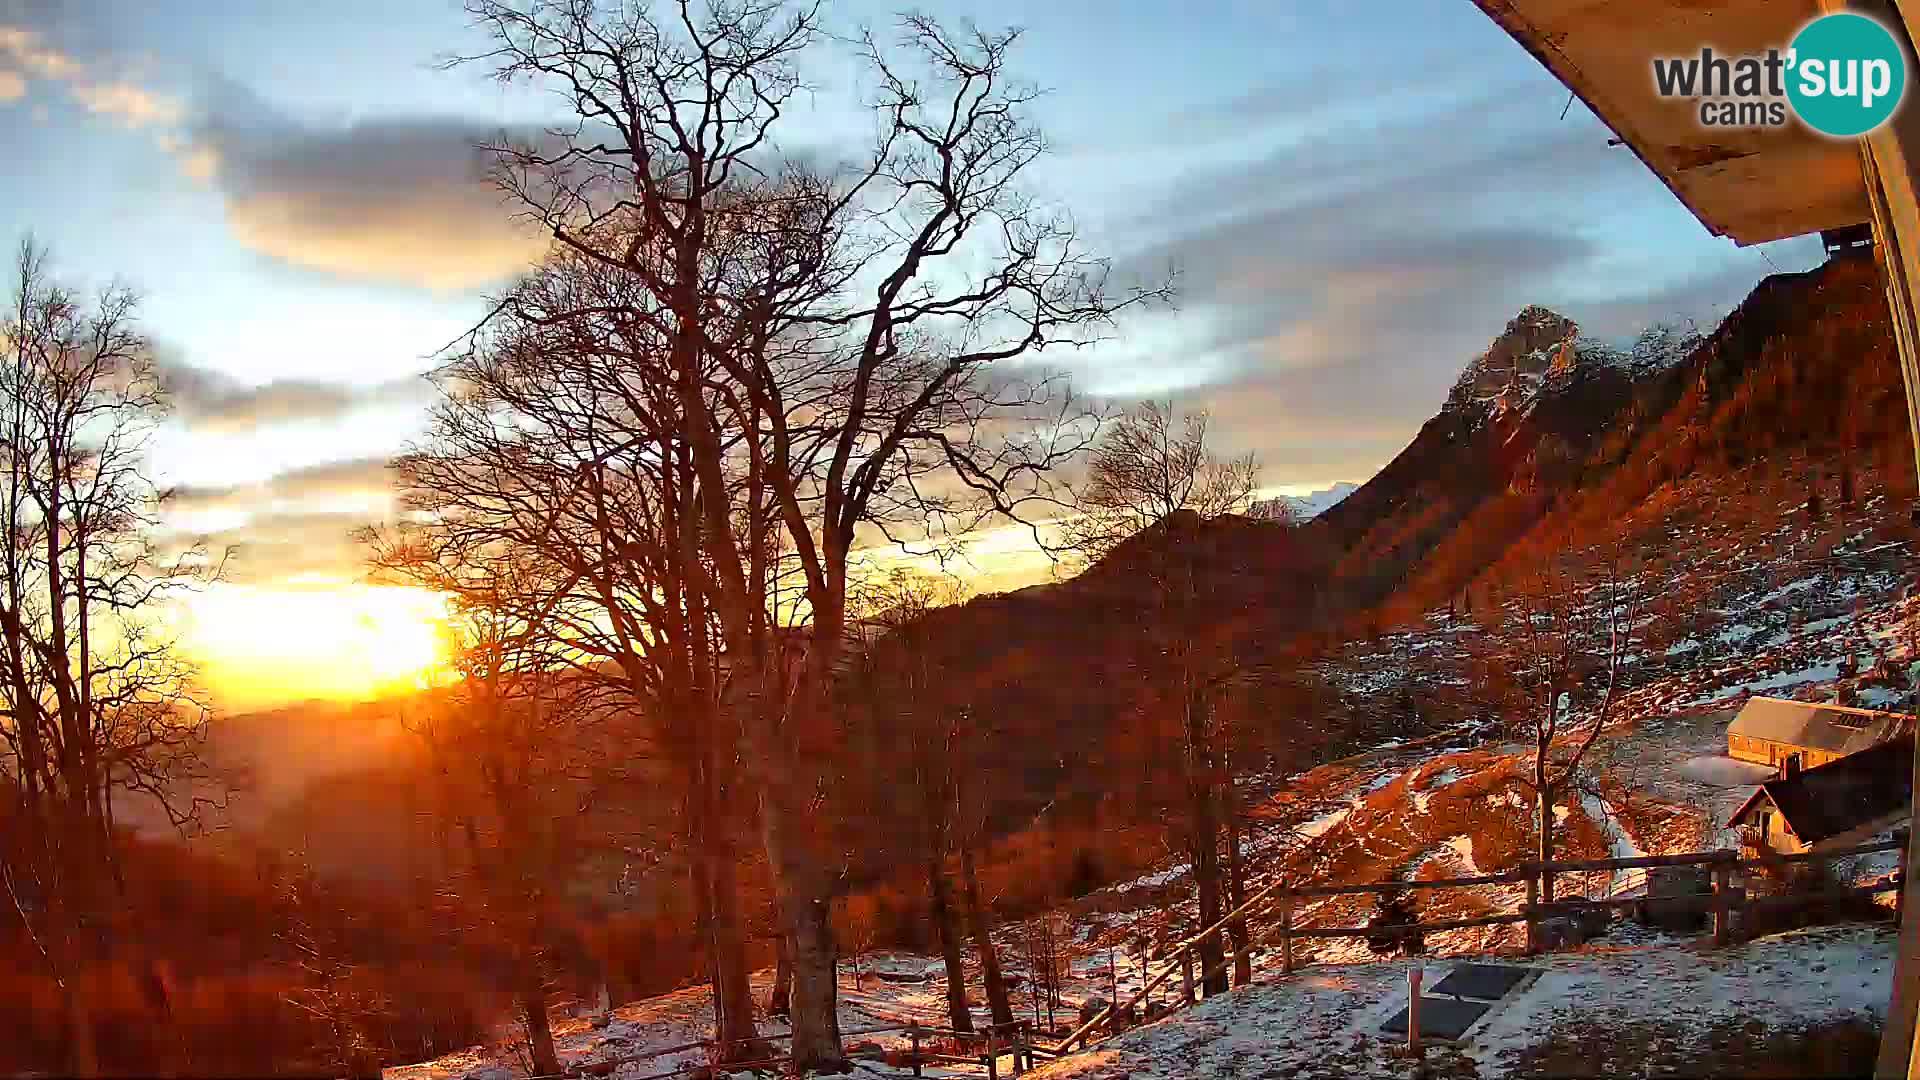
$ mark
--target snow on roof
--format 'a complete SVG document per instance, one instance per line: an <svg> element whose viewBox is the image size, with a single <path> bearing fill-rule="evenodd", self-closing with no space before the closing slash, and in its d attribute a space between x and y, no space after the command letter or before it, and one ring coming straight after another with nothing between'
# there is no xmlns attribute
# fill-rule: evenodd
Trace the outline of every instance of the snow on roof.
<svg viewBox="0 0 1920 1080"><path fill-rule="evenodd" d="M1804 702L1763 696L1753 696L1728 728L1728 735L1762 739L1801 747L1845 753L1861 750L1881 742L1899 730L1901 722L1912 718L1900 714L1821 703Z"/></svg>
<svg viewBox="0 0 1920 1080"><path fill-rule="evenodd" d="M1766 781L1735 813L1729 824L1737 824L1763 799L1771 802L1799 838L1812 845L1899 813L1911 803L1914 738L1906 736L1865 749L1785 778Z"/></svg>

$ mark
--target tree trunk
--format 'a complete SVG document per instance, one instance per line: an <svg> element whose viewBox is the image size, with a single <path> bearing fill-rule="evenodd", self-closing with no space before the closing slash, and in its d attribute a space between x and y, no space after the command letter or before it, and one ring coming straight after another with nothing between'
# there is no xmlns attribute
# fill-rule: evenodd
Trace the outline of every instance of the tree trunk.
<svg viewBox="0 0 1920 1080"><path fill-rule="evenodd" d="M992 933L991 921L981 901L976 869L971 848L963 846L961 852L965 904L969 926L981 964L986 993L993 1023L997 1025L1011 1025L1015 1019Z"/></svg>
<svg viewBox="0 0 1920 1080"><path fill-rule="evenodd" d="M816 759L804 748L807 724L821 722L815 690L831 675L830 657L808 655L808 673L789 693L783 659L763 652L753 658L760 669L747 679L748 697L742 702L747 759L760 790L760 830L782 926L790 942L792 979L790 1008L792 1071L844 1071L847 1067L837 1016L836 947L830 920L834 881L829 859L831 829L813 800L814 784L807 779ZM818 613L814 636L838 634L838 624ZM754 643L746 638L735 651L748 656Z"/></svg>
<svg viewBox="0 0 1920 1080"><path fill-rule="evenodd" d="M758 1037L754 1014L746 942L740 909L737 855L732 821L726 807L727 777L732 740L720 740L717 731L719 710L712 711L697 734L700 743L692 828L699 886L697 893L709 955L715 1017L715 1036L721 1047L721 1063L756 1060L766 1057L769 1048Z"/></svg>
<svg viewBox="0 0 1920 1080"><path fill-rule="evenodd" d="M770 993L768 1010L770 1015L784 1018L790 1015L792 973L790 940L784 930L776 928L775 938L776 956L776 965L774 981ZM776 912L776 924L783 922Z"/></svg>
<svg viewBox="0 0 1920 1080"><path fill-rule="evenodd" d="M70 1043L69 1054L70 1067L76 1077L96 1077L102 1075L97 1052L97 1038L89 998L82 986L83 976L68 977L65 997Z"/></svg>
<svg viewBox="0 0 1920 1080"><path fill-rule="evenodd" d="M1188 684L1185 753L1190 823L1190 851L1198 901L1198 918L1202 930L1219 922L1225 911L1222 905L1222 878L1219 861L1220 830L1211 774L1212 758L1207 745L1205 704L1194 689L1190 670L1182 680ZM1229 989L1222 935L1215 933L1201 940L1197 946L1204 976L1203 989L1209 997Z"/></svg>
<svg viewBox="0 0 1920 1080"><path fill-rule="evenodd" d="M1195 831L1193 857L1193 870L1198 896L1198 920L1202 929L1218 923L1223 915L1221 878L1218 855L1218 837L1211 806L1212 799L1201 796L1194 799ZM1224 966L1225 952L1222 936L1216 932L1198 942L1198 952L1205 976L1202 987L1208 997L1227 991L1228 974Z"/></svg>
<svg viewBox="0 0 1920 1080"><path fill-rule="evenodd" d="M92 972L108 970L98 893L99 877L90 823L85 820L85 806L75 807L70 798L64 808L68 838L52 856L64 864L48 868L52 877L66 886L56 902L69 906L56 915L63 944L65 999L68 1023L69 1059L76 1076L91 1077L102 1075L98 1055L98 1033L94 1019L90 982Z"/></svg>
<svg viewBox="0 0 1920 1080"><path fill-rule="evenodd" d="M816 858L805 847L810 816L791 792L791 776L768 768L762 793L761 828L781 923L790 947L791 991L789 1011L794 1072L837 1071L847 1067L837 1017L836 943L831 928L831 884Z"/></svg>
<svg viewBox="0 0 1920 1080"><path fill-rule="evenodd" d="M1536 791L1537 831L1538 837L1537 858L1541 866L1541 903L1548 904L1554 903L1554 875L1545 867L1554 858L1554 822L1551 792L1540 777L1536 777L1538 784Z"/></svg>
<svg viewBox="0 0 1920 1080"><path fill-rule="evenodd" d="M518 1005L526 1031L532 1063L536 1076L558 1076L560 1068L547 1010L547 995L541 981L536 975L519 996Z"/></svg>
<svg viewBox="0 0 1920 1080"><path fill-rule="evenodd" d="M824 896L812 897L788 892L783 904L790 927L792 947L792 1049L794 1071L844 1071L847 1065L838 1024L835 945L830 923L830 904Z"/></svg>
<svg viewBox="0 0 1920 1080"><path fill-rule="evenodd" d="M378 1054L370 1047L355 1039L353 1045L346 1051L345 1064L348 1080L382 1080L383 1070Z"/></svg>
<svg viewBox="0 0 1920 1080"><path fill-rule="evenodd" d="M950 1022L956 1031L972 1032L973 1028L966 992L962 954L951 888L939 859L930 857L927 868L932 916L939 936L946 976L946 995Z"/></svg>
<svg viewBox="0 0 1920 1080"><path fill-rule="evenodd" d="M1225 802L1224 811L1228 849L1227 873L1228 885L1228 905L1236 911L1245 901L1246 892L1244 858L1241 849L1243 833L1233 794L1234 789L1230 780L1224 787ZM1252 943L1246 918L1238 917L1229 922L1228 931L1234 951L1234 985L1245 986L1252 979L1251 956Z"/></svg>
<svg viewBox="0 0 1920 1080"><path fill-rule="evenodd" d="M710 856L711 947L713 952L714 991L716 1014L716 1036L725 1047L721 1061L728 1062L765 1059L769 1047L759 1038L755 1021L747 948L741 920L737 866L731 846L724 837L725 823L716 822L715 850Z"/></svg>

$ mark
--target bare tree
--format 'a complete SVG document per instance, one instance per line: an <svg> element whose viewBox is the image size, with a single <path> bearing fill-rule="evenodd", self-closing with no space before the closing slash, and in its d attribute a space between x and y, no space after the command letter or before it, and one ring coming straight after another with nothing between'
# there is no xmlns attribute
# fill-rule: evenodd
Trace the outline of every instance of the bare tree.
<svg viewBox="0 0 1920 1080"><path fill-rule="evenodd" d="M1062 530L1067 549L1090 561L1112 553L1132 539L1142 545L1134 556L1150 586L1152 601L1145 628L1149 641L1141 653L1152 693L1177 719L1185 836L1202 925L1212 926L1225 914L1224 899L1229 895L1220 860L1222 818L1235 812L1226 743L1217 708L1223 690L1240 674L1237 662L1212 631L1220 615L1211 602L1202 533L1207 522L1248 509L1257 485L1258 465L1252 456L1221 459L1207 445L1207 417L1202 413L1178 414L1170 403L1144 402L1105 430L1093 448L1086 477ZM1211 935L1199 945L1208 994L1225 991L1227 978L1221 939ZM1235 926L1236 946L1244 941L1245 927Z"/></svg>
<svg viewBox="0 0 1920 1080"><path fill-rule="evenodd" d="M1028 968L1030 993L1036 1025L1041 1022L1043 1007L1047 1029L1055 1029L1056 1013L1061 1006L1061 989L1069 973L1068 945L1072 929L1064 913L1049 910L1026 923L1019 940L1022 957Z"/></svg>
<svg viewBox="0 0 1920 1080"><path fill-rule="evenodd" d="M1075 494L1071 513L1061 525L1066 549L1086 559L1098 559L1125 541L1182 513L1206 520L1253 509L1259 469L1253 454L1228 459L1217 456L1207 443L1209 417L1203 412L1178 412L1170 402L1144 401L1104 430L1089 455L1086 481Z"/></svg>
<svg viewBox="0 0 1920 1080"><path fill-rule="evenodd" d="M0 776L19 803L6 821L4 879L10 899L67 1000L72 1071L89 1076L100 1071L85 979L109 960L109 927L120 887L113 835L116 794L141 793L182 827L192 824L202 803L186 783L203 777L198 753L208 712L193 695L192 674L156 616L172 592L212 579L219 572L198 546L165 553L155 542L163 496L145 475L147 439L166 411L166 398L136 320L136 295L117 285L90 299L52 279L45 252L27 241L18 248L11 305L0 319L6 366L0 373L0 739Z"/></svg>
<svg viewBox="0 0 1920 1080"><path fill-rule="evenodd" d="M1502 617L1479 664L1478 682L1492 691L1492 703L1513 731L1532 748L1529 786L1535 801L1536 856L1543 864L1554 859L1557 825L1554 808L1574 791L1583 764L1612 717L1614 705L1622 691L1646 600L1638 578L1618 548L1596 558L1565 543L1535 564L1498 613ZM1545 874L1542 901L1553 902L1553 875Z"/></svg>
<svg viewBox="0 0 1920 1080"><path fill-rule="evenodd" d="M369 986L353 955L354 919L349 909L328 896L303 852L292 870L279 883L278 898L286 910L287 927L280 935L301 978L299 986L285 994L286 1002L314 1019L324 1036L319 1047L331 1064L351 1080L377 1080L381 1075L380 1055L370 1033L371 1024L390 1004L378 990Z"/></svg>
<svg viewBox="0 0 1920 1080"><path fill-rule="evenodd" d="M853 661L838 691L862 715L858 727L871 759L862 772L888 780L871 793L876 804L854 816L865 822L900 820L904 825L906 860L924 867L931 916L945 965L949 1022L958 1031L973 1031L964 972L962 910L947 867L960 827L960 795L968 768L964 704L952 697L935 650L933 612L960 599L957 582L898 569L861 582L856 600L871 613L860 621L871 639Z"/></svg>
<svg viewBox="0 0 1920 1080"><path fill-rule="evenodd" d="M845 648L850 552L876 537L936 542L982 518L1044 496L1049 467L1079 449L1088 432L1051 383L988 375L994 361L1093 340L1123 307L1167 295L1162 287L1110 293L1105 264L1084 254L1070 222L1020 193L1018 181L1045 146L1023 113L1035 92L1011 80L1006 65L1016 34L950 33L925 16L902 19L897 49L864 36L860 52L878 87L870 105L881 127L870 157L841 168L780 159L779 124L802 87L798 59L823 39L814 9L758 0L669 5L665 13L585 1L471 0L470 9L495 43L482 57L502 77L557 88L578 118L536 140L495 145L500 184L561 247L632 276L649 296L620 310L656 335L660 379L674 399L673 443L649 451L688 462L695 485L706 585L729 665L746 766L760 794L760 826L792 959L795 1065L802 1070L841 1064L828 911L838 876L820 813L835 732L822 709ZM770 593L773 552L800 580L791 609L810 626L802 640L785 634Z"/></svg>
<svg viewBox="0 0 1920 1080"><path fill-rule="evenodd" d="M562 883L569 856L578 857L569 837L560 835L574 806L553 806L556 796L571 803L567 772L578 737L573 710L562 704L552 670L528 636L540 632L500 610L468 606L457 626L455 665L460 677L446 706L419 726L443 775L453 773L477 787L457 821L465 836L465 874L477 900L510 945L511 978L535 1073L552 1076L559 1068L548 1016L548 976L544 924L549 899Z"/></svg>
<svg viewBox="0 0 1920 1080"><path fill-rule="evenodd" d="M900 738L899 748L883 751L888 765L905 764L909 771L919 855L927 860L931 909L941 941L949 982L949 1013L956 1030L973 1030L963 985L962 936L972 937L993 1024L1010 1025L1015 1019L993 932L991 914L982 900L974 851L986 838L988 806L979 753L988 738L975 727L973 708L963 685L948 677L937 654L932 613L965 599L965 587L952 579L896 569L867 579L860 588L861 605L874 613L862 620L882 636L862 656L859 668L868 678L867 698L883 714L869 723ZM960 875L957 892L950 876L950 861L957 852Z"/></svg>
<svg viewBox="0 0 1920 1080"><path fill-rule="evenodd" d="M997 946L993 939L994 928L991 911L983 900L975 861L973 840L962 839L960 855L964 903L970 932L982 970L982 978L988 999L990 1015L994 1026L1010 1025L1015 1022L1009 992Z"/></svg>
<svg viewBox="0 0 1920 1080"><path fill-rule="evenodd" d="M658 361L658 341L642 316L646 296L629 275L563 250L516 288L488 328L437 373L443 391L424 439L395 462L408 522L366 534L381 571L488 608L503 605L540 625L547 662L570 672L573 691L616 711L625 721L615 733L627 758L659 758L681 783L682 833L700 933L708 948L722 1062L765 1057L754 1023L739 881L739 841L749 817L740 804L739 736L722 704L728 675L702 560L698 494L684 449L675 445L676 405ZM512 586L502 592L501 570L511 567Z"/></svg>

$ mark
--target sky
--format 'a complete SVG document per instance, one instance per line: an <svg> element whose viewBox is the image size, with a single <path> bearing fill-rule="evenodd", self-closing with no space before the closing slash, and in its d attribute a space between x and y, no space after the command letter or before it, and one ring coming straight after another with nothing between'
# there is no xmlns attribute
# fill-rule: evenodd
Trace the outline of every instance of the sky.
<svg viewBox="0 0 1920 1080"><path fill-rule="evenodd" d="M0 0L0 241L31 234L75 283L131 283L174 392L176 411L155 447L154 471L178 490L169 527L237 548L230 579L189 603L182 632L220 704L238 709L309 696L360 696L405 679L435 652L435 597L369 584L350 531L391 511L383 462L417 435L432 391L419 375L540 249L481 179L476 141L554 118L551 96L439 61L485 48L464 11L449 0L174 0ZM1071 210L1088 241L1125 272L1178 274L1179 306L1125 323L1110 342L1070 360L1076 390L1120 403L1153 395L1209 412L1220 449L1258 454L1267 488L1294 493L1366 478L1410 440L1468 360L1530 302L1559 309L1598 337L1627 336L1653 320L1714 322L1766 274L1818 262L1819 244L1808 237L1745 250L1709 235L1607 130L1468 0L1380 0L1358 17L1349 0L1207 5L946 0L927 9L943 19L1026 29L1014 67L1046 92L1034 108L1054 147L1029 180L1034 194ZM793 116L794 141L842 138L860 85L842 48L828 46L808 74L815 92ZM983 538L974 569L993 588L1044 576L1046 563L1011 529ZM826 17L837 30L888 26L894 7L827 0Z"/></svg>

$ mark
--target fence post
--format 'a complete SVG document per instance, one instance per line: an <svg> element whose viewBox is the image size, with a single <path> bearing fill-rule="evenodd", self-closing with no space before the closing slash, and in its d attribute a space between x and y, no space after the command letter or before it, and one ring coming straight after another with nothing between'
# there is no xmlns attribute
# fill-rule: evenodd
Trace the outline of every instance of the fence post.
<svg viewBox="0 0 1920 1080"><path fill-rule="evenodd" d="M1715 863L1712 870L1713 908L1713 944L1717 947L1725 946L1728 942L1730 930L1731 881L1731 865L1723 860Z"/></svg>
<svg viewBox="0 0 1920 1080"><path fill-rule="evenodd" d="M1528 863L1523 865L1526 876L1525 882L1526 886L1525 931L1526 935L1525 950L1528 955L1536 955L1539 951L1538 907L1539 897L1539 877L1537 871L1538 864Z"/></svg>
<svg viewBox="0 0 1920 1080"><path fill-rule="evenodd" d="M1292 922L1293 900L1291 894L1283 894L1280 900L1281 916L1280 932L1282 957L1282 974L1292 974L1294 967L1292 936Z"/></svg>
<svg viewBox="0 0 1920 1080"><path fill-rule="evenodd" d="M1190 1008L1195 1004L1195 991L1193 973L1193 956L1191 947L1182 950L1181 956L1182 968L1182 993L1184 1005Z"/></svg>
<svg viewBox="0 0 1920 1080"><path fill-rule="evenodd" d="M1422 1051L1419 1033L1419 1016L1423 978L1423 968L1416 958L1408 970L1409 998L1407 1020L1407 1046L1410 1054L1417 1057L1421 1055Z"/></svg>
<svg viewBox="0 0 1920 1080"><path fill-rule="evenodd" d="M916 1022L909 1026L910 1050L914 1077L923 1077L923 1069L920 1045L920 1033Z"/></svg>
<svg viewBox="0 0 1920 1080"><path fill-rule="evenodd" d="M997 1080L998 1076L995 1031L993 1026L989 1024L986 1035L985 1062L988 1080Z"/></svg>

